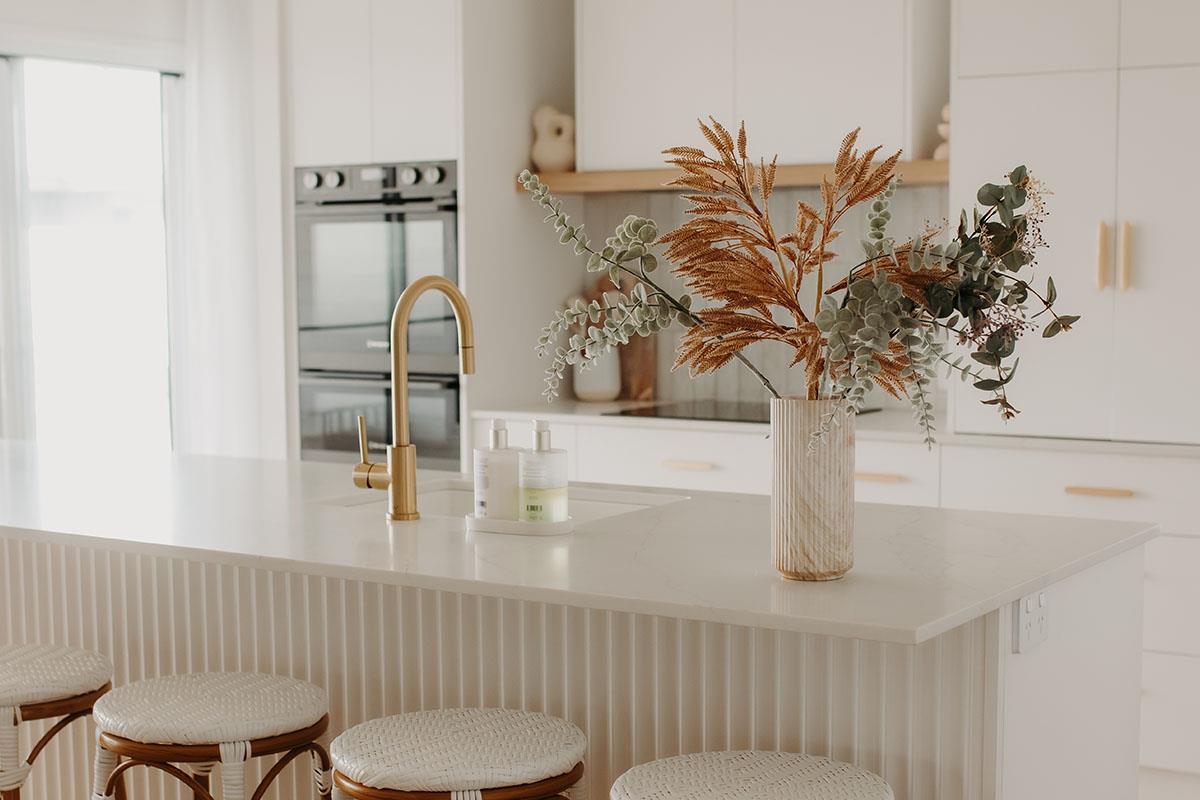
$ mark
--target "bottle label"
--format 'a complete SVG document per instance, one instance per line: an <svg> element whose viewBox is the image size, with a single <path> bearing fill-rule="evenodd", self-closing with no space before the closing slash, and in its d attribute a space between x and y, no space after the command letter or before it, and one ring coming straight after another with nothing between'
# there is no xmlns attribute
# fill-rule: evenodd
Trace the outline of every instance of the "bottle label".
<svg viewBox="0 0 1200 800"><path fill-rule="evenodd" d="M550 489L522 487L519 515L521 521L538 522L556 522L565 521L568 517L567 487L562 487Z"/></svg>

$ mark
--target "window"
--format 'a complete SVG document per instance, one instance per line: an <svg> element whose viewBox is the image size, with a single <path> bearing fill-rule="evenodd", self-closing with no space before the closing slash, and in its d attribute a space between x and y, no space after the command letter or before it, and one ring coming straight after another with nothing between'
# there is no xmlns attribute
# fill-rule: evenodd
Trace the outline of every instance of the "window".
<svg viewBox="0 0 1200 800"><path fill-rule="evenodd" d="M16 177L7 222L20 246L7 248L0 270L20 272L20 278L4 284L20 287L20 296L5 298L5 311L22 319L17 334L28 338L23 347L30 374L18 387L9 382L0 400L28 405L33 437L42 448L100 447L123 453L169 450L171 441L167 317L168 302L164 200L163 75L154 71L39 59L9 60L14 136L12 146ZM22 374L10 364L9 374Z"/></svg>

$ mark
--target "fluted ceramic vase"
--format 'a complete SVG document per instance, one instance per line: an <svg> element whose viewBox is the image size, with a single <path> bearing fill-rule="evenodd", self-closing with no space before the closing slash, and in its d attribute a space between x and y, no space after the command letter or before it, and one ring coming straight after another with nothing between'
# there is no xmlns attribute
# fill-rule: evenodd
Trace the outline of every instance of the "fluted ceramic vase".
<svg viewBox="0 0 1200 800"><path fill-rule="evenodd" d="M854 416L842 417L823 439L810 448L811 434L819 427L822 416L830 412L833 401L786 397L771 400L771 430L773 461L771 502L772 554L774 566L787 579L819 581L839 578L849 571L853 564L854 485Z"/></svg>

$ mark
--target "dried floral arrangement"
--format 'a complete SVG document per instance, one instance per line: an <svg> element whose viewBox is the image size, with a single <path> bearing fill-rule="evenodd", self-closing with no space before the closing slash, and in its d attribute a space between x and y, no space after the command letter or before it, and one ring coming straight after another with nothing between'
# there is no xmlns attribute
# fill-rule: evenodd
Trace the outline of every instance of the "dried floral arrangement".
<svg viewBox="0 0 1200 800"><path fill-rule="evenodd" d="M1040 326L1044 338L1069 330L1080 317L1057 313L1054 281L1048 276L1041 292L1027 279L1043 246L1044 188L1022 165L1010 171L1004 184L984 184L977 193L979 207L962 212L952 236L942 228L921 230L900 244L887 232L900 152L878 160L880 147L857 150L857 129L843 139L831 173L821 179L821 208L798 202L792 232L778 233L766 208L774 187L777 161L750 160L744 123L735 136L712 118L699 127L713 154L696 147L673 147L663 152L682 174L669 184L684 190L692 219L662 236L653 220L629 215L599 249L562 211L562 204L536 176L524 170L519 179L552 223L562 244L572 246L591 272L607 271L615 288L625 275L635 280L632 290L560 310L542 331L537 346L538 355L551 357L544 394L553 400L569 365L586 366L634 336L650 336L677 323L687 328L678 346L675 367L687 366L692 374L711 372L736 359L776 398L781 395L742 351L755 342L774 341L793 349L791 366L805 369L807 398L835 401L813 436L820 439L843 413L859 412L872 385L897 398L907 398L928 444L934 441L932 382L940 367L974 385L1006 420L1019 413L1007 396L1020 359L1013 357L1019 340ZM845 278L826 287L825 266L837 255L831 246L843 232L836 226L850 208L869 202L867 231L861 241L864 257ZM657 247L692 293L673 295L651 277L658 265ZM576 325L587 331L559 342ZM966 355L952 353L950 343L970 349ZM693 308L692 294L704 300Z"/></svg>

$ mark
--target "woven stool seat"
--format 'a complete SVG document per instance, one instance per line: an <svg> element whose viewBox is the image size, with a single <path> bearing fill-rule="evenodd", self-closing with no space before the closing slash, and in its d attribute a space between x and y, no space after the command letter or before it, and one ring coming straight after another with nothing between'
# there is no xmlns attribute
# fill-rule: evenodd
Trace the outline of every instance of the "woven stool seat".
<svg viewBox="0 0 1200 800"><path fill-rule="evenodd" d="M113 669L111 663L103 655L85 650L57 645L34 644L0 645L0 707L14 707L70 698L100 689L111 680Z"/></svg>
<svg viewBox="0 0 1200 800"><path fill-rule="evenodd" d="M459 792L499 788L534 783L568 773L583 760L587 744L585 734L570 722L538 713L499 709L453 709L409 713L372 720L348 729L332 742L331 755L336 772L364 786L402 791Z"/></svg>
<svg viewBox="0 0 1200 800"><path fill-rule="evenodd" d="M96 703L93 716L101 731L139 742L170 744L211 744L261 739L299 730L315 724L327 713L327 699L324 691L309 683L291 678L255 673L190 673L144 680L113 690Z"/></svg>
<svg viewBox="0 0 1200 800"><path fill-rule="evenodd" d="M619 777L611 788L611 800L893 800L893 792L883 779L871 772L845 763L808 755L767 751L697 753L663 759L634 767Z"/></svg>

